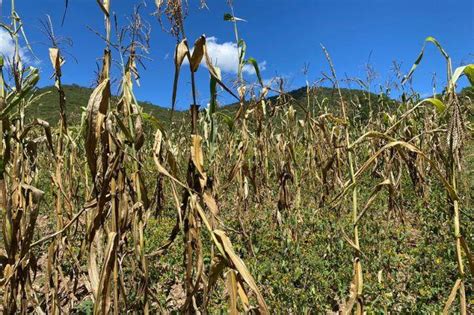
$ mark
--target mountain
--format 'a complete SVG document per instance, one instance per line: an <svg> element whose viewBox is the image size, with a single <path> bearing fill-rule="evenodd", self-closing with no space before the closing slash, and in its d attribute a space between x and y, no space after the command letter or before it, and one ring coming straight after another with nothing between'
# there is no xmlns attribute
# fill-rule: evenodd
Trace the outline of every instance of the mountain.
<svg viewBox="0 0 474 315"><path fill-rule="evenodd" d="M291 103L296 112L297 117L302 116L308 109L321 107L321 109L328 108L336 108L330 112L337 112L340 107L340 97L337 89L328 87L311 87L308 91L308 87L303 87L287 92L282 95L272 95L267 98L267 103L271 106L276 106ZM347 114L364 122L368 117L371 108L374 114L385 110L389 107L397 106L398 102L388 97L385 93L377 94L357 89L341 88L341 94L346 104ZM227 112L235 112L239 105L236 103L223 107L223 111ZM310 98L307 97L309 91ZM353 105L358 104L358 106Z"/></svg>
<svg viewBox="0 0 474 315"><path fill-rule="evenodd" d="M59 119L59 107L58 92L54 86L51 86L38 89L36 95L41 96L36 100L26 109L26 116L38 118L48 121L52 125L56 125ZM88 101L94 89L83 87L74 84L72 85L64 85L63 87L66 97L66 111L67 119L70 124L75 125L80 123L83 108L87 107ZM166 108L151 104L150 102L139 101L139 104L142 108L144 113L150 114L158 119L164 125L168 125L170 122L170 110ZM186 113L177 111L174 115L174 117L180 117Z"/></svg>
<svg viewBox="0 0 474 315"><path fill-rule="evenodd" d="M47 121L52 125L56 125L59 117L58 95L55 86L51 86L38 89L36 95L41 96L33 102L26 110L26 115L30 117L40 118ZM89 98L94 89L88 88L73 84L73 85L63 85L67 101L66 108L66 113L68 121L72 126L80 123L83 108L87 106ZM352 113L349 110L349 115L358 115L362 118L367 115L371 106L375 111L382 105L389 106L396 102L383 95L378 95L360 90L352 89L341 89L341 94L346 101L357 100L356 104L361 104L360 108L355 108ZM339 106L337 102L339 97L336 89L324 87L319 87L310 90L312 103L316 100L325 106ZM139 105L141 105L144 112L155 117L165 126L170 125L170 109L158 106L148 102L139 101ZM296 110L298 115L302 114L307 106L307 87L303 87L286 93ZM222 112L233 117L238 107L238 104L233 104L221 107ZM177 120L182 118L188 113L185 111L175 111L173 120ZM268 97L269 103L274 104L278 102L278 96L273 95Z"/></svg>

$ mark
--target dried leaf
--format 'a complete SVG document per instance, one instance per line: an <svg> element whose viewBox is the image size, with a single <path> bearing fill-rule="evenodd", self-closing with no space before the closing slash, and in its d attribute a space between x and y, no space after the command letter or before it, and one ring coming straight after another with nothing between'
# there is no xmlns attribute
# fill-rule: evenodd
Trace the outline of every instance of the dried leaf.
<svg viewBox="0 0 474 315"><path fill-rule="evenodd" d="M61 66L63 65L64 61L60 55L59 50L58 48L49 48L49 54L52 65L55 72L58 76L61 76Z"/></svg>
<svg viewBox="0 0 474 315"><path fill-rule="evenodd" d="M456 294L462 282L462 280L458 278L453 287L443 310L443 314L449 314L449 311L453 302L456 297Z"/></svg>
<svg viewBox="0 0 474 315"><path fill-rule="evenodd" d="M252 290L256 295L259 307L261 313L268 314L268 309L264 299L259 290L253 278L247 268L245 264L235 253L232 245L228 237L223 231L219 230L214 230L214 233L221 244L229 260L242 278Z"/></svg>
<svg viewBox="0 0 474 315"><path fill-rule="evenodd" d="M91 95L88 103L87 112L87 119L86 132L85 147L87 160L93 177L94 178L97 171L97 156L96 151L98 140L102 131L102 125L106 117L110 95L110 80L107 79L98 85Z"/></svg>
<svg viewBox="0 0 474 315"><path fill-rule="evenodd" d="M116 257L116 253L118 242L117 233L111 231L108 236L108 243L104 260L101 273L94 309L94 314L108 314L110 307L110 277L113 271Z"/></svg>
<svg viewBox="0 0 474 315"><path fill-rule="evenodd" d="M195 72L197 71L202 60L204 55L204 46L206 42L206 39L204 35L203 35L196 40L190 62L191 70L191 71Z"/></svg>
<svg viewBox="0 0 474 315"><path fill-rule="evenodd" d="M238 290L236 276L234 271L230 270L227 274L226 279L227 277L226 285L227 283L227 289L229 296L229 314L234 315L238 314L237 307L237 292Z"/></svg>
<svg viewBox="0 0 474 315"><path fill-rule="evenodd" d="M174 59L175 67L175 71L173 87L172 102L172 110L174 110L176 101L177 89L179 77L181 66L186 56L189 55L189 50L188 45L186 39L184 39L178 44L177 45L175 51Z"/></svg>

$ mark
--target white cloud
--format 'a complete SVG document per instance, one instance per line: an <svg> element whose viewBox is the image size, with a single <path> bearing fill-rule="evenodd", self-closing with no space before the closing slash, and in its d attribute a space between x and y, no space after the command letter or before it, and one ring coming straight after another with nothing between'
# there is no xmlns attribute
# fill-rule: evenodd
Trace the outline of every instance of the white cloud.
<svg viewBox="0 0 474 315"><path fill-rule="evenodd" d="M236 74L238 71L238 62L239 50L236 43L230 42L218 43L217 38L215 37L208 37L206 41L206 46L210 57L214 65L220 68L222 72L224 72ZM255 71L254 67L250 65L245 65L243 68L243 72L247 74L254 75ZM262 61L264 62L259 63L259 67L260 71L264 71L266 68L266 61ZM184 63L189 63L186 59ZM205 65L204 59L203 64Z"/></svg>
<svg viewBox="0 0 474 315"><path fill-rule="evenodd" d="M1 55L7 60L12 60L15 52L15 44L9 33L5 30L4 29L0 29L0 55ZM26 55L26 49L22 47L20 47L20 56L24 63L30 61Z"/></svg>

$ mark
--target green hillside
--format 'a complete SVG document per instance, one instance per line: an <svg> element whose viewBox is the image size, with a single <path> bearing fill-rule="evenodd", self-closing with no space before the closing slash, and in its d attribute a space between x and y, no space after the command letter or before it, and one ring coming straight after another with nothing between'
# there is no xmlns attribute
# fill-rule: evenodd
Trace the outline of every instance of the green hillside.
<svg viewBox="0 0 474 315"><path fill-rule="evenodd" d="M39 118L48 121L51 125L55 125L58 121L59 115L58 95L55 87L50 86L39 89L36 94L40 96L27 110L27 116ZM83 108L87 106L88 101L93 89L73 84L73 85L63 85L67 100L66 112L68 121L73 125L80 123L81 116ZM375 110L383 104L395 103L386 97L354 89L341 89L343 97L348 101L357 99L357 103L362 104L358 114L365 117L372 106ZM303 113L308 104L306 86L284 94L280 96L276 95L268 97L269 106L279 106L283 105L287 102L291 101L298 113ZM335 103L339 97L336 90L331 88L322 87L310 90L310 106L317 106L317 104L324 106L332 107L336 106ZM142 107L144 112L150 114L155 117L166 126L170 124L170 109L155 105L149 102L138 101ZM238 108L237 103L225 106L221 106L221 110L227 114L232 116ZM173 116L175 120L179 119L186 115L186 111L176 111Z"/></svg>
<svg viewBox="0 0 474 315"><path fill-rule="evenodd" d="M36 94L41 96L27 109L26 116L38 118L48 121L51 125L55 125L58 121L59 117L59 113L58 94L55 87L49 86L38 90ZM65 85L63 86L66 96L67 103L66 112L68 121L73 125L80 123L83 107L87 107L88 101L93 89L79 86L74 84L75 85ZM170 110L159 106L154 105L148 102L143 102L139 101L139 103L142 107L144 112L152 115L160 120L166 126L170 120ZM177 117L184 114L184 112L178 112L174 114Z"/></svg>

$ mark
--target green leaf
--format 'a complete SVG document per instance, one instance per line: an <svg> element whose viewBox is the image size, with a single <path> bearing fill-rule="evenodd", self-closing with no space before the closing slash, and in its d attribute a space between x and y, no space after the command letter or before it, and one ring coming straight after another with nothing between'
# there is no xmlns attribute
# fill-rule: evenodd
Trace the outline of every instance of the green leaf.
<svg viewBox="0 0 474 315"><path fill-rule="evenodd" d="M454 90L455 85L460 77L464 74L468 77L468 81L469 80L471 85L474 85L474 65L470 63L470 65L463 66L456 68L456 69L453 74L448 86L450 89Z"/></svg>
<svg viewBox="0 0 474 315"><path fill-rule="evenodd" d="M425 40L425 44L426 42L430 42L434 44L439 50L443 56L447 59L449 58L448 54L446 52L442 47L440 43L433 37L432 36L428 36Z"/></svg>
<svg viewBox="0 0 474 315"><path fill-rule="evenodd" d="M221 116L224 122L228 127L230 131L233 131L234 129L234 119L231 117L221 112L218 112L215 114Z"/></svg>
<svg viewBox="0 0 474 315"><path fill-rule="evenodd" d="M143 112L139 115L141 115L142 119L146 121L151 123L154 127L160 129L164 134L164 129L160 121L154 116L150 114Z"/></svg>
<svg viewBox="0 0 474 315"><path fill-rule="evenodd" d="M230 21L235 22L239 21L246 22L246 20L236 17L229 13L225 13L224 16L224 21Z"/></svg>
<svg viewBox="0 0 474 315"><path fill-rule="evenodd" d="M239 53L239 67L238 72L239 78L240 78L243 66L244 66L245 62L245 57L247 46L245 41L241 39L240 39L238 43Z"/></svg>
<svg viewBox="0 0 474 315"><path fill-rule="evenodd" d="M473 85L474 87L474 64L468 64L464 69L464 73L467 77L472 87Z"/></svg>
<svg viewBox="0 0 474 315"><path fill-rule="evenodd" d="M441 100L434 98L430 98L423 100L426 102L428 102L435 106L436 109L438 113L441 113L445 111L446 107L446 106Z"/></svg>
<svg viewBox="0 0 474 315"><path fill-rule="evenodd" d="M446 52L442 47L438 41L433 37L429 36L425 40L421 51L414 63L409 72L403 79L401 83L403 84L407 82L410 79L418 65L419 65L423 57L425 48L426 47L426 43L433 43L439 50L444 57L444 58L448 60L449 58L448 54Z"/></svg>
<svg viewBox="0 0 474 315"><path fill-rule="evenodd" d="M423 57L424 51L424 45L423 48L420 53L416 60L415 61L409 72L403 79L401 83L403 84L405 83L410 79L414 72L417 67L421 61Z"/></svg>
<svg viewBox="0 0 474 315"><path fill-rule="evenodd" d="M210 93L211 97L210 104L210 115L214 114L216 112L217 106L217 84L218 84L217 80L214 76L210 76ZM221 74L220 68L219 68L215 66L216 74L220 80Z"/></svg>
<svg viewBox="0 0 474 315"><path fill-rule="evenodd" d="M263 82L259 68L257 61L253 58L249 58L247 61L247 63L253 65L254 68L258 79L260 84L263 88L264 85Z"/></svg>
<svg viewBox="0 0 474 315"><path fill-rule="evenodd" d="M29 72L23 82L23 89L19 92L15 91L8 96L7 101L8 105L0 112L0 117L1 119L5 118L8 114L21 100L25 98L27 94L33 90L38 82L40 78L38 69L33 67L29 67Z"/></svg>

